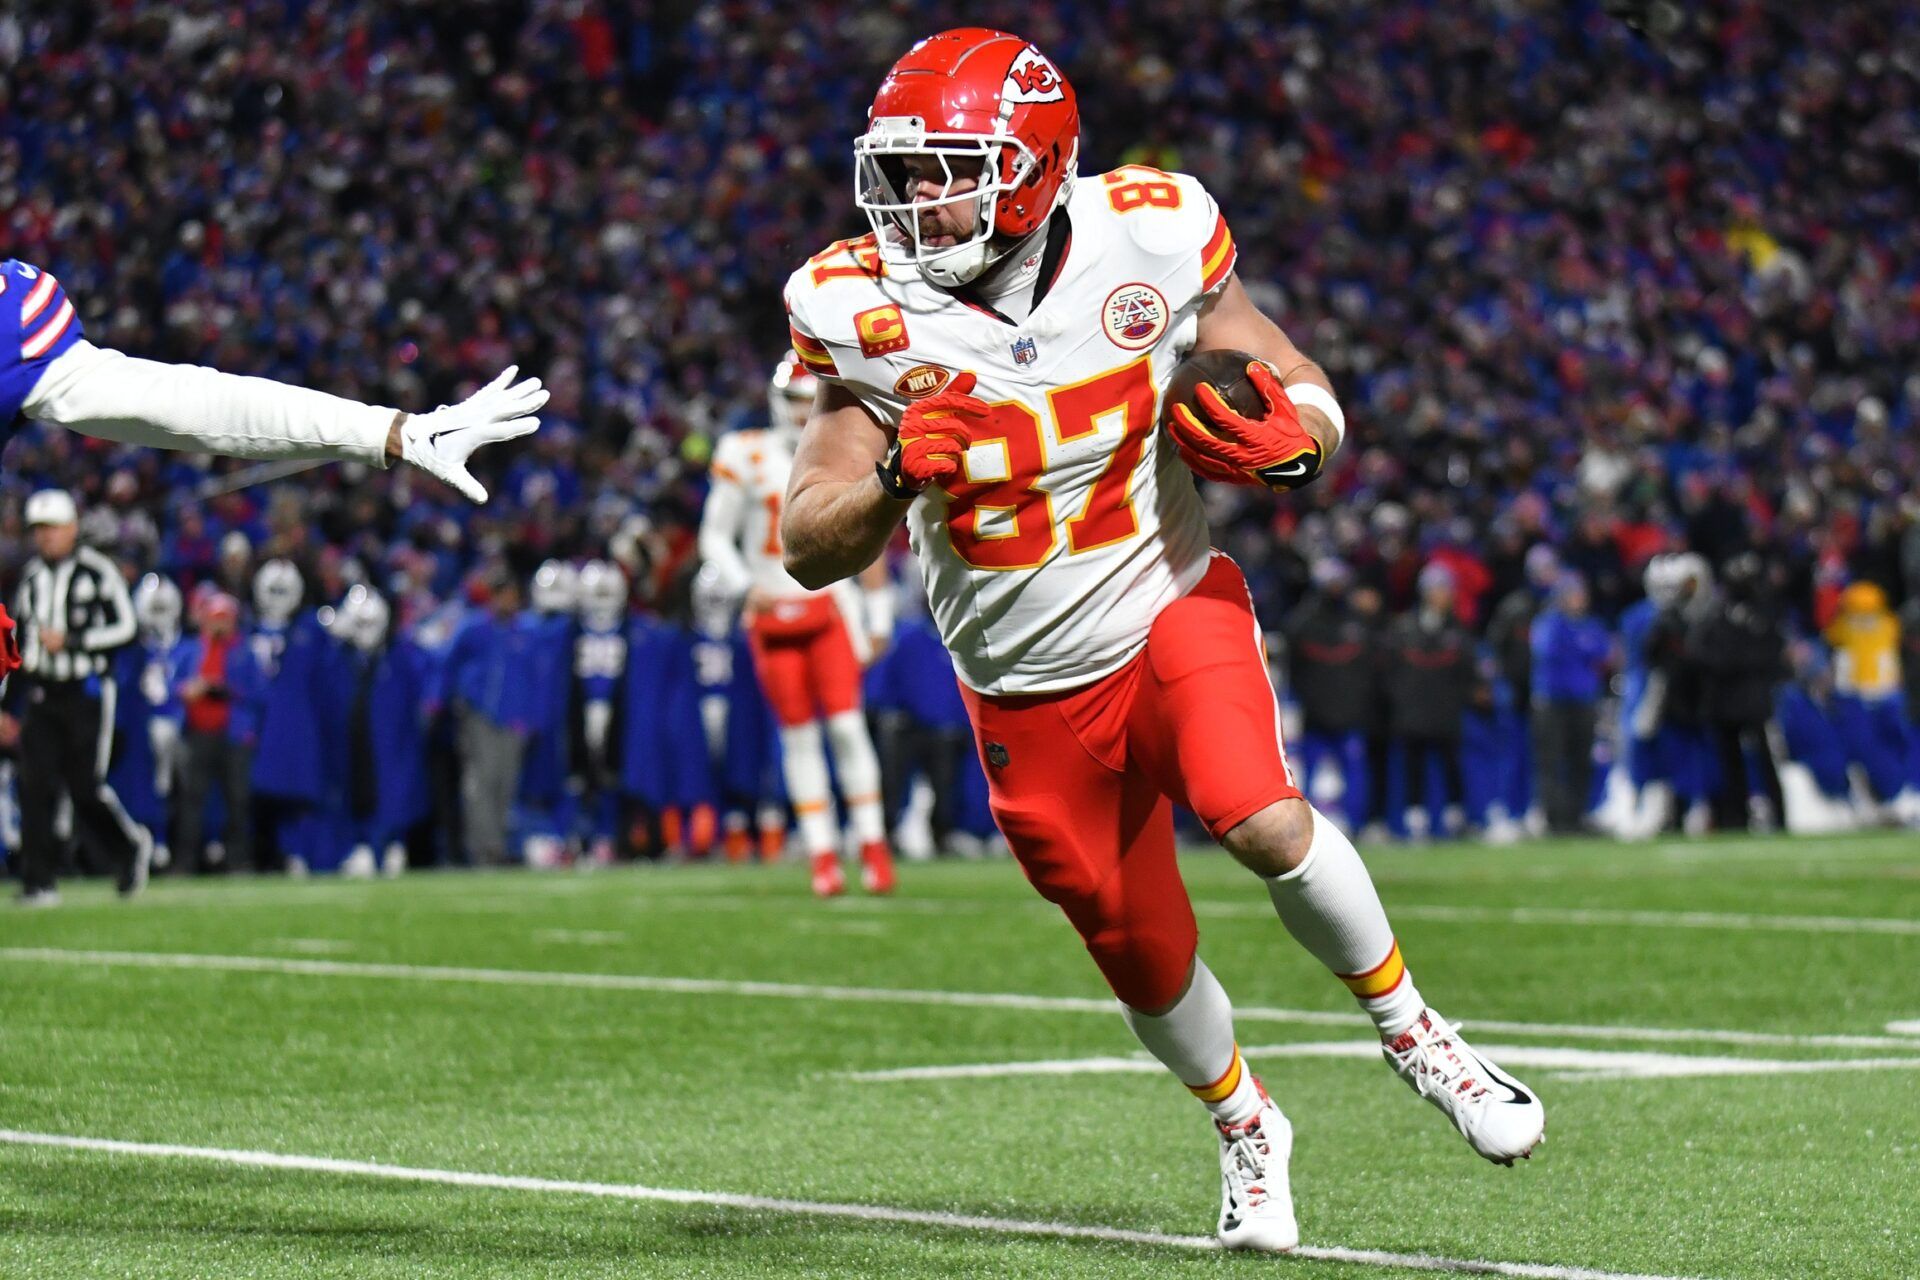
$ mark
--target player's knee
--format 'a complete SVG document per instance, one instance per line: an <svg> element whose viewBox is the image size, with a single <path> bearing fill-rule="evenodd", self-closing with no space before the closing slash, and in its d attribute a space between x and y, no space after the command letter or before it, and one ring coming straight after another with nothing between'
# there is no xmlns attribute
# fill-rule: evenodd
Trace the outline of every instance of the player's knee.
<svg viewBox="0 0 1920 1280"><path fill-rule="evenodd" d="M1197 934L1190 929L1123 924L1085 934L1085 945L1117 998L1131 1009L1150 1014L1164 1012L1178 1001L1187 985L1197 947Z"/></svg>
<svg viewBox="0 0 1920 1280"><path fill-rule="evenodd" d="M1261 876L1270 877L1284 874L1298 867L1305 858L1313 837L1313 812L1307 801L1298 797L1290 797L1275 802L1235 826L1222 837L1222 843L1240 863Z"/></svg>

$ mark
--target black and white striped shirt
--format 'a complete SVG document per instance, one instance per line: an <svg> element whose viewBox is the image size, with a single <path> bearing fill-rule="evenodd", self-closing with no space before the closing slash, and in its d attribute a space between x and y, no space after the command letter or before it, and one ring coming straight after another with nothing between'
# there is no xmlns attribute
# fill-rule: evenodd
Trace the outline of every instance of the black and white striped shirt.
<svg viewBox="0 0 1920 1280"><path fill-rule="evenodd" d="M112 652L136 638L137 623L127 585L114 562L95 548L81 546L69 557L50 565L37 557L26 566L13 611L19 627L23 675L44 682L72 682L109 672ZM46 631L62 631L67 639L60 653L49 653L42 640Z"/></svg>

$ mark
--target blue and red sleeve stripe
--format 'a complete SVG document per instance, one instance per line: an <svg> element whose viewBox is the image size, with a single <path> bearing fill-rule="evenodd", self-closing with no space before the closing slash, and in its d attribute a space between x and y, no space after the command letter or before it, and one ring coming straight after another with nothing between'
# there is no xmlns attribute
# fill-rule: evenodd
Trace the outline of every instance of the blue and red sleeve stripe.
<svg viewBox="0 0 1920 1280"><path fill-rule="evenodd" d="M73 305L53 275L41 273L30 284L20 303L20 356L23 361L35 361L56 353L65 342L80 335L80 324ZM15 280L15 288L25 282Z"/></svg>

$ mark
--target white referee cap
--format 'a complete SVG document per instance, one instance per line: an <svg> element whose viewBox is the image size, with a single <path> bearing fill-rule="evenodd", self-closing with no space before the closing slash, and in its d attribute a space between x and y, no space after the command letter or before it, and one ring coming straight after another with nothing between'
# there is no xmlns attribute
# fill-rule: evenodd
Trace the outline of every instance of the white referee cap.
<svg viewBox="0 0 1920 1280"><path fill-rule="evenodd" d="M78 521L78 511L75 501L67 491L59 489L44 489L34 493L29 497L25 509L25 519L29 526L70 524Z"/></svg>

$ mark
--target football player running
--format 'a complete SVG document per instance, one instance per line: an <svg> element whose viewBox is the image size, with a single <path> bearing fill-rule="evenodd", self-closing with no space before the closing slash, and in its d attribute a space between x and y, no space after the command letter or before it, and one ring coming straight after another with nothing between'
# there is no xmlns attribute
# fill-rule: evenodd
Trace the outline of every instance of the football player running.
<svg viewBox="0 0 1920 1280"><path fill-rule="evenodd" d="M735 431L720 439L711 464L711 482L697 541L702 558L717 573L722 590L742 601L742 614L756 674L780 727L783 775L809 861L813 892L825 898L845 892L827 761L829 744L861 865L862 885L869 893L892 893L895 875L881 791L881 773L861 704L862 667L892 632L891 589L884 564L874 562L862 575L863 593L844 582L818 592L799 585L783 568L779 516L799 435L816 398L817 379L793 352L786 353L769 382L769 429Z"/></svg>
<svg viewBox="0 0 1920 1280"><path fill-rule="evenodd" d="M1540 1101L1471 1047L1417 992L1366 868L1346 836L1306 802L1289 770L1249 594L1236 564L1213 549L1193 476L1286 491L1312 481L1341 441L1345 421L1326 377L1252 302L1236 277L1234 240L1215 202L1194 178L1135 166L1077 178L1079 127L1073 91L1055 65L1020 37L966 28L924 39L890 69L856 143L856 198L874 234L833 246L798 269L785 289L796 352L824 385L799 447L782 524L787 569L817 590L871 564L903 517L926 578L930 607L958 667L997 821L1030 880L1076 927L1138 1037L1213 1113L1223 1177L1219 1235L1228 1248L1289 1249L1299 1240L1287 1176L1291 1127L1238 1053L1227 994L1197 954L1197 925L1177 868L1171 804L1185 804L1266 887L1285 929L1351 989L1378 1027L1386 1062L1490 1160L1507 1164L1530 1153L1545 1129ZM1249 351L1265 414L1237 415L1209 386L1160 428L1161 393L1181 359L1207 349Z"/></svg>
<svg viewBox="0 0 1920 1280"><path fill-rule="evenodd" d="M468 471L467 460L478 447L532 433L547 395L535 377L515 382L516 369L510 367L464 402L416 415L261 379L131 357L89 343L74 305L52 274L11 258L0 262L0 441L20 416L122 443L258 459L352 460L383 469L397 461L409 462L479 503L487 492ZM0 654L10 654L12 623L0 609Z"/></svg>

